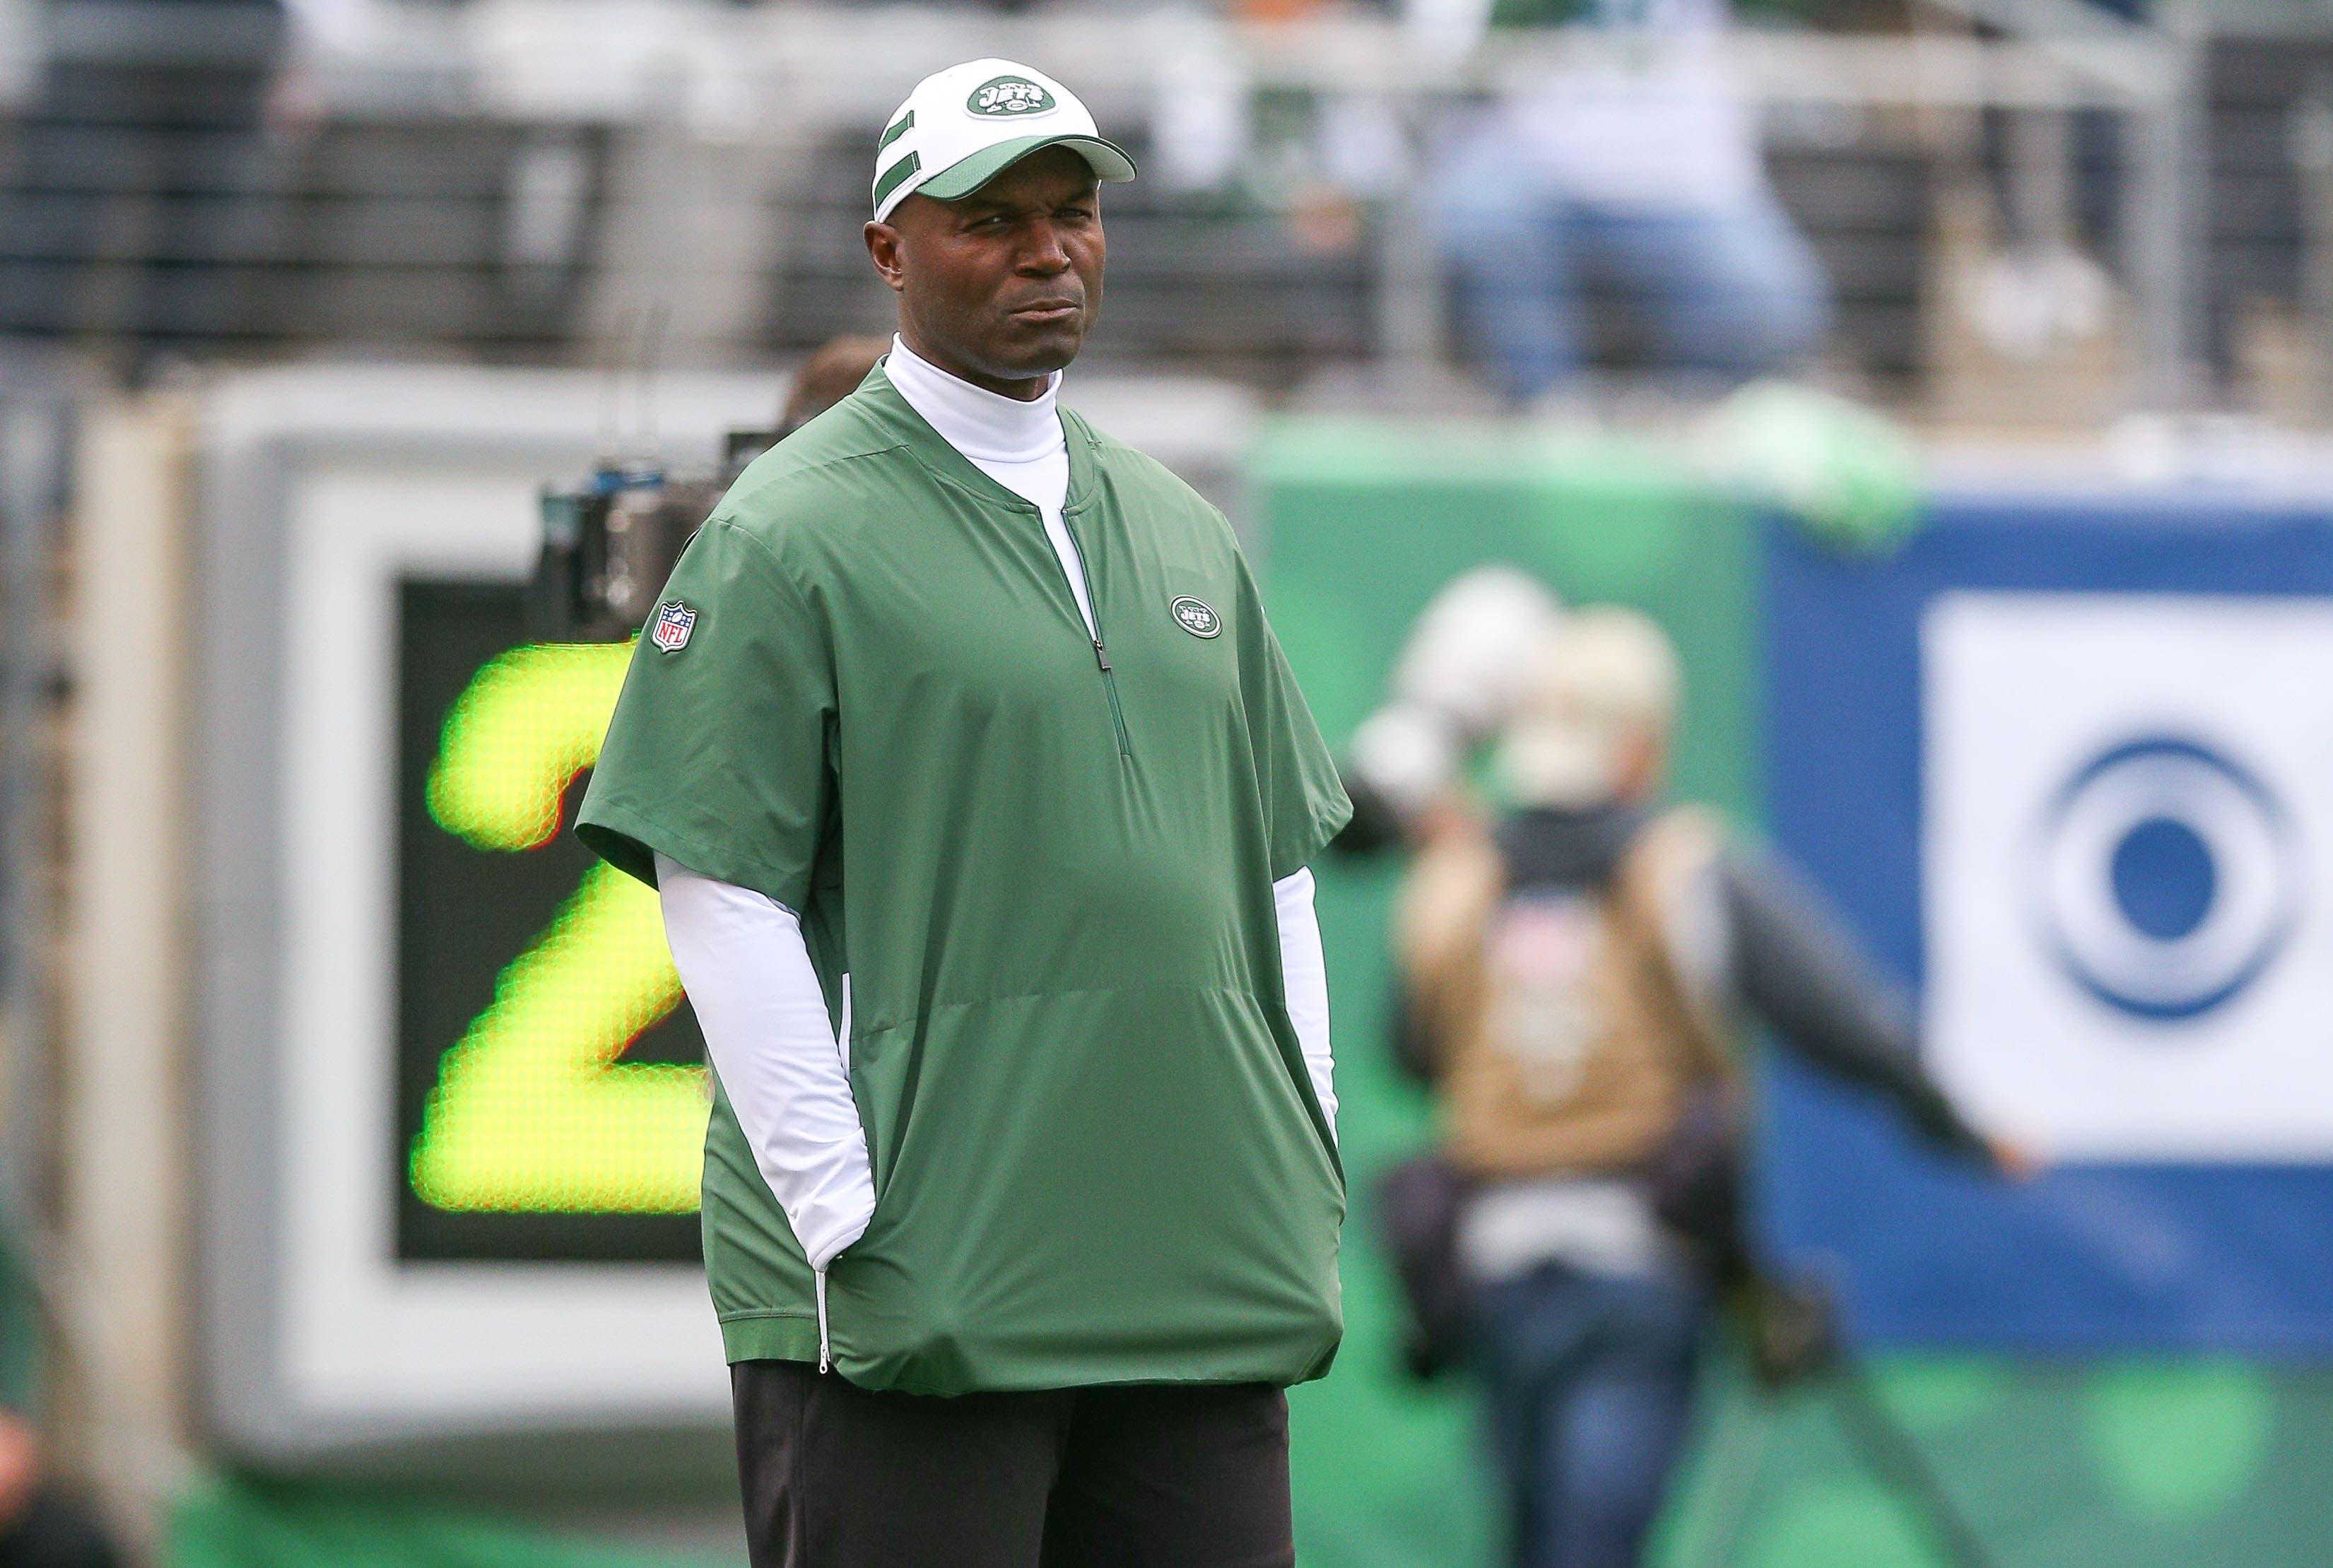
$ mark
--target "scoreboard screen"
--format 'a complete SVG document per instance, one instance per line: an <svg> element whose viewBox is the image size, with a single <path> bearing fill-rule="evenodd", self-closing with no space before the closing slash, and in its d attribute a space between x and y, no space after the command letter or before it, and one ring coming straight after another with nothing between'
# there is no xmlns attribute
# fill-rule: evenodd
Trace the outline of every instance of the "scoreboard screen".
<svg viewBox="0 0 2333 1568"><path fill-rule="evenodd" d="M599 862L572 837L572 818L630 654L628 645L526 645L520 589L506 584L407 578L398 585L397 1135L389 1163L398 1192L396 1242L399 1260L696 1260L700 1159L708 1104L702 1041L668 959L653 890Z"/></svg>
<svg viewBox="0 0 2333 1568"><path fill-rule="evenodd" d="M703 1046L669 960L655 891L600 864L572 837L572 820L629 661L626 644L531 644L522 595L542 545L540 487L590 465L605 388L586 373L337 365L222 375L191 422L195 859L202 1369L206 1435L237 1463L400 1474L459 1486L538 1464L546 1438L623 1468L675 1433L707 1478L725 1477L728 1379L697 1248L698 1200L709 1086ZM724 429L762 423L780 394L775 378L699 375L661 380L663 457L680 466L714 462Z"/></svg>

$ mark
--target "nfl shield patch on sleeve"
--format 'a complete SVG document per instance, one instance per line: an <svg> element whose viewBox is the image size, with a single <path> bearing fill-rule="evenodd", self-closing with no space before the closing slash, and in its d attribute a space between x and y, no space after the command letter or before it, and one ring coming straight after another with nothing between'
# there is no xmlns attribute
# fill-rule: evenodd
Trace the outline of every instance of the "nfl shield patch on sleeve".
<svg viewBox="0 0 2333 1568"><path fill-rule="evenodd" d="M688 644L697 616L697 611L680 601L670 601L660 606L652 626L650 640L658 650L667 654L677 653Z"/></svg>

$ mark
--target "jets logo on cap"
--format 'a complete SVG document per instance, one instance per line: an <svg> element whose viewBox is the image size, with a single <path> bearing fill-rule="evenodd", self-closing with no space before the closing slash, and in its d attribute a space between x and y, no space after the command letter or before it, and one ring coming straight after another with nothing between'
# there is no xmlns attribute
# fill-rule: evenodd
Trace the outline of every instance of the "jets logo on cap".
<svg viewBox="0 0 2333 1568"><path fill-rule="evenodd" d="M697 611L680 601L669 601L659 607L650 635L652 645L664 654L674 654L684 648L689 640L697 617Z"/></svg>
<svg viewBox="0 0 2333 1568"><path fill-rule="evenodd" d="M1179 625L1193 636L1203 638L1215 638L1222 629L1220 618L1213 608L1199 599L1186 596L1176 598L1170 607L1172 614Z"/></svg>
<svg viewBox="0 0 2333 1568"><path fill-rule="evenodd" d="M992 117L1014 117L1040 113L1056 108L1056 100L1044 87L1023 77L1009 75L994 78L974 90L966 100L966 110L973 114Z"/></svg>

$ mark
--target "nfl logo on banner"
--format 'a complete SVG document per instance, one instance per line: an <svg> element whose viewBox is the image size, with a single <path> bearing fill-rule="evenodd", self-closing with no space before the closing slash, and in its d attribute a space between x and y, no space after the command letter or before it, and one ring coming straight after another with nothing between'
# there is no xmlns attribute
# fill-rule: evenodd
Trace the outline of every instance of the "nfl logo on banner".
<svg viewBox="0 0 2333 1568"><path fill-rule="evenodd" d="M696 611L680 602L673 600L659 607L651 633L651 641L658 649L667 654L677 653L686 646L690 637L696 617Z"/></svg>

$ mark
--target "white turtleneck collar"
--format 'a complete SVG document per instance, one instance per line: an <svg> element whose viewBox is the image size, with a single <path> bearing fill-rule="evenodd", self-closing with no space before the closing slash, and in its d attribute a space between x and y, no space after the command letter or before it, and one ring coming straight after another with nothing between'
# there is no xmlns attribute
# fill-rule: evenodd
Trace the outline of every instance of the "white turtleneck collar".
<svg viewBox="0 0 2333 1568"><path fill-rule="evenodd" d="M1055 404L1061 374L1054 372L1039 398L1024 402L987 391L944 371L918 357L896 336L885 366L891 385L942 438L997 483L1038 508L1044 531L1059 560L1089 636L1099 642L1083 566L1062 517L1069 475L1067 444Z"/></svg>
<svg viewBox="0 0 2333 1568"><path fill-rule="evenodd" d="M1029 402L1007 397L975 386L937 368L914 353L896 334L885 368L895 389L952 445L978 465L1032 464L1066 450L1056 405L1061 372L1050 375L1042 396Z"/></svg>

